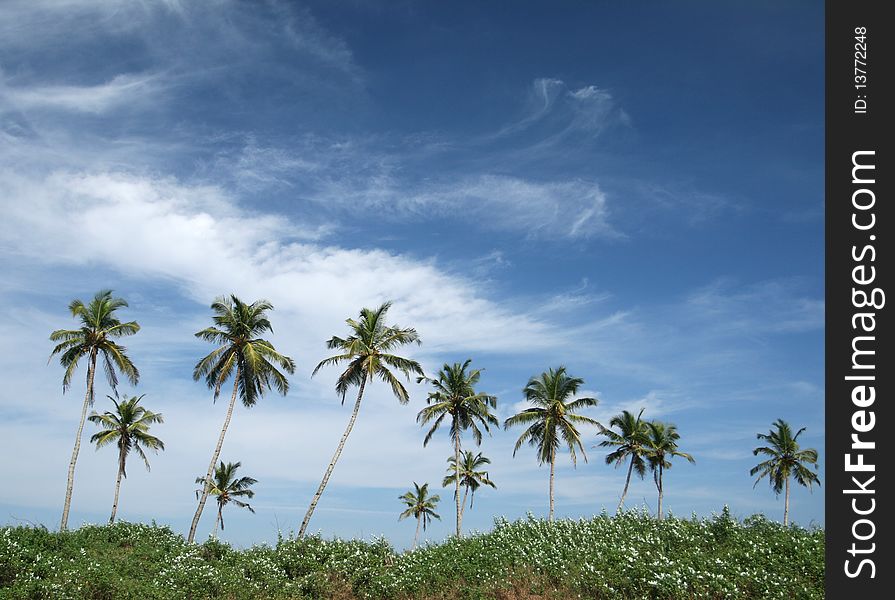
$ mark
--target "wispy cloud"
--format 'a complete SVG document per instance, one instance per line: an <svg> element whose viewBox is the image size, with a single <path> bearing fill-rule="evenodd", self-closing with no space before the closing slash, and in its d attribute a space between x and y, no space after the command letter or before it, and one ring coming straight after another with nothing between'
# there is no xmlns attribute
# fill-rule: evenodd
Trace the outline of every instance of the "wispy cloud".
<svg viewBox="0 0 895 600"><path fill-rule="evenodd" d="M158 76L152 75L118 75L106 83L90 86L68 85L53 85L19 86L12 85L7 81L5 85L0 85L0 99L10 104L14 109L26 112L37 110L57 110L98 114L122 107L137 108L158 100L157 96L163 90Z"/></svg>

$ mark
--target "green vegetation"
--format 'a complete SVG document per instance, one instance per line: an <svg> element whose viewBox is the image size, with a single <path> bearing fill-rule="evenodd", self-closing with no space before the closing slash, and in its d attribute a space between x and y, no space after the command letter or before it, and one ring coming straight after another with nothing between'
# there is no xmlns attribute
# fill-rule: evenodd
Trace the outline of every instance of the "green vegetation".
<svg viewBox="0 0 895 600"><path fill-rule="evenodd" d="M740 522L725 512L709 519L681 519L671 516L660 522L639 511L579 520L545 521L531 517L511 523L499 518L490 533L474 534L398 554L384 540L362 541L324 540L317 536L280 540L275 547L259 546L240 551L213 539L194 546L167 528L121 522L106 526L87 526L75 531L54 533L35 527L0 528L0 598L220 600L335 598L463 599L584 598L599 600L656 600L823 599L824 539L822 530L785 527L759 516Z"/></svg>

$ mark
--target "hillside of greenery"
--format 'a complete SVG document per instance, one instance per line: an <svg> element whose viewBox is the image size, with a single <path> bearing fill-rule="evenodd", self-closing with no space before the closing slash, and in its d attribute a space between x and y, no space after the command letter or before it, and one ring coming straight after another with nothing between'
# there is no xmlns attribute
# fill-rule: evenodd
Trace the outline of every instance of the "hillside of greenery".
<svg viewBox="0 0 895 600"><path fill-rule="evenodd" d="M273 547L263 545L241 550L211 539L200 545L192 545L166 527L123 522L59 532L33 527L0 528L0 599L133 599L232 600L330 598L343 599L510 599L563 598L654 600L699 599L811 599L824 597L824 530L780 525L757 515L740 522L724 510L721 515L705 518L655 520L644 512L632 511L619 516L549 522L531 517L513 522L497 519L492 531L449 540L399 554L385 540L357 541L283 538Z"/></svg>

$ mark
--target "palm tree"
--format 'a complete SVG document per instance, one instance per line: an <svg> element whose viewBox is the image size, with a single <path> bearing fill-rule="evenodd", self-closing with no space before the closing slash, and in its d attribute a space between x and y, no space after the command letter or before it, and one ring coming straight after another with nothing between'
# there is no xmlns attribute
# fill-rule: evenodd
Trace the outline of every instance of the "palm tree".
<svg viewBox="0 0 895 600"><path fill-rule="evenodd" d="M223 532L224 526L222 511L227 504L232 503L241 508L245 508L254 513L254 509L247 503L238 498L254 498L254 492L250 488L258 481L250 477L236 477L236 473L242 462L230 463L225 464L222 460L214 472L213 480L201 476L196 478L195 483L200 485L205 484L202 489L196 491L197 498L202 494L216 496L218 511L211 537L216 537L218 524Z"/></svg>
<svg viewBox="0 0 895 600"><path fill-rule="evenodd" d="M505 428L515 425L531 424L519 438L514 446L514 456L525 441L536 448L539 464L550 463L549 506L549 520L553 521L554 507L554 486L556 454L561 441L568 447L573 464L576 465L576 445L587 462L587 458L575 425L581 423L596 426L600 425L596 420L574 413L580 409L597 405L598 399L588 397L571 400L584 382L581 378L567 376L565 366L561 366L557 369L550 369L539 376L532 376L523 391L526 400L535 405L507 419L504 424Z"/></svg>
<svg viewBox="0 0 895 600"><path fill-rule="evenodd" d="M640 419L644 411L642 408L637 417L626 410L610 419L609 428L618 427L619 433L601 425L600 430L601 434L609 438L600 442L599 447L611 447L615 449L605 457L606 464L615 463L616 467L622 464L630 457L625 484L617 509L617 514L621 511L629 486L632 473L635 469L642 480L646 471L646 462L644 458L646 450L647 436L647 424Z"/></svg>
<svg viewBox="0 0 895 600"><path fill-rule="evenodd" d="M415 482L413 483L415 490L409 491L398 498L408 507L399 516L399 521L411 516L417 519L417 524L416 531L411 549L415 548L417 544L421 525L424 532L433 517L440 520L440 516L434 512L440 499L439 495L428 496L428 482L420 486Z"/></svg>
<svg viewBox="0 0 895 600"><path fill-rule="evenodd" d="M144 447L153 451L164 450L164 443L156 437L148 433L150 425L163 423L163 414L151 412L138 404L145 395L118 401L108 396L115 406L115 411L106 411L103 415L93 412L87 419L103 428L89 439L91 443L95 443L97 449L113 443L117 444L119 452L117 473L112 511L109 522L114 523L117 512L121 479L127 477L125 468L127 456L134 449L143 460L147 470L150 470L150 465L144 451Z"/></svg>
<svg viewBox="0 0 895 600"><path fill-rule="evenodd" d="M663 497L663 471L672 466L671 457L683 457L693 464L695 460L690 454L678 451L678 442L680 436L675 425L656 421L647 422L647 439L646 456L650 469L654 475L654 479L658 492L658 521L663 519L662 505Z"/></svg>
<svg viewBox="0 0 895 600"><path fill-rule="evenodd" d="M140 327L135 321L123 323L115 316L115 310L128 306L126 301L120 298L113 298L111 290L98 291L88 305L77 298L68 305L71 316L81 321L81 328L72 330L61 329L52 332L49 339L57 343L49 358L61 353L60 363L65 369L63 380L63 394L70 386L72 377L82 357L87 356L86 392L74 446L68 470L67 484L60 530L67 530L74 480L74 474L88 407L92 406L94 398L94 383L97 361L101 357L106 377L114 392L117 388L119 372L135 386L140 378L138 370L126 353L126 348L114 342L114 338L132 335L139 331Z"/></svg>
<svg viewBox="0 0 895 600"><path fill-rule="evenodd" d="M344 372L338 377L335 388L344 404L347 392L351 386L358 386L358 392L351 417L304 518L298 536L303 536L356 420L361 404L366 383L377 377L391 386L393 394L401 404L407 404L409 400L408 392L389 367L401 371L409 381L412 372L423 376L423 371L418 362L389 353L400 346L412 343L421 344L416 329L385 325L385 318L392 302L385 302L376 310L362 308L358 321L350 318L346 321L352 333L346 338L334 337L327 341L327 347L340 352L323 360L314 369L312 377L324 366L348 363Z"/></svg>
<svg viewBox="0 0 895 600"><path fill-rule="evenodd" d="M445 418L450 417L451 423L449 433L454 446L454 463L460 463L461 445L461 435L463 430L470 429L476 444L480 446L482 435L477 423L490 433L490 425L499 426L499 421L489 410L496 407L497 397L480 392L476 392L474 388L481 376L481 369L466 372L472 359L467 359L464 363L444 364L436 379L422 377L418 378L418 383L426 381L435 386L435 391L429 393L427 400L428 405L417 414L417 422L423 425L434 421L424 440L425 447ZM462 510L459 493L461 474L458 469L455 474L456 536L461 536Z"/></svg>
<svg viewBox="0 0 895 600"><path fill-rule="evenodd" d="M233 390L219 438L211 458L206 478L209 484L202 489L197 509L192 520L188 541L193 543L198 524L205 505L226 432L233 414L234 406L238 395L246 408L252 407L267 389L275 388L282 396L287 393L289 386L285 375L278 368L292 374L296 366L292 359L278 352L270 342L257 336L273 330L266 313L274 308L267 300L260 300L248 305L234 295L217 298L211 306L215 325L197 332L195 337L220 345L196 364L193 375L194 381L204 377L208 387L214 390L214 400L218 398L224 384L233 376Z"/></svg>
<svg viewBox="0 0 895 600"><path fill-rule="evenodd" d="M492 462L480 453L473 455L472 451L466 451L462 454L458 470L456 457L452 456L448 458L448 475L443 478L442 487L448 487L459 477L461 486L465 488L461 505L461 514L465 507L467 495L470 495L470 510L474 502L474 495L478 488L485 484L496 489L495 484L490 480L488 472L478 469ZM459 495L455 491L455 496Z"/></svg>
<svg viewBox="0 0 895 600"><path fill-rule="evenodd" d="M770 458L758 464L750 470L750 475L759 475L753 487L766 475L777 496L785 488L784 526L788 525L790 490L790 479L794 478L800 484L810 489L813 483L820 485L820 479L805 465L813 465L817 471L818 452L812 448L802 450L796 440L805 429L803 426L794 436L789 424L780 418L772 424L777 430L771 430L766 434L757 433L757 439L766 441L769 445L756 448L752 451L755 456L761 454Z"/></svg>

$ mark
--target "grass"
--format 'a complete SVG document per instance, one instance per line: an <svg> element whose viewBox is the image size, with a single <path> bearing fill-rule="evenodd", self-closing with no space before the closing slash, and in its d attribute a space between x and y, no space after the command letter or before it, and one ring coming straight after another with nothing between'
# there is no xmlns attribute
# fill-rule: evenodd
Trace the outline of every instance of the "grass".
<svg viewBox="0 0 895 600"><path fill-rule="evenodd" d="M413 552L398 553L383 539L370 541L282 538L275 547L263 545L240 551L214 539L194 546L166 527L123 522L108 526L87 526L66 533L31 527L0 528L0 599L104 599L263 600L321 598L352 599L485 599L584 598L606 600L816 599L824 597L824 531L784 526L756 515L740 523L726 511L709 518L655 520L643 512L632 511L616 518L604 515L588 519L548 522L530 517L512 522L498 518L492 531L425 546Z"/></svg>

